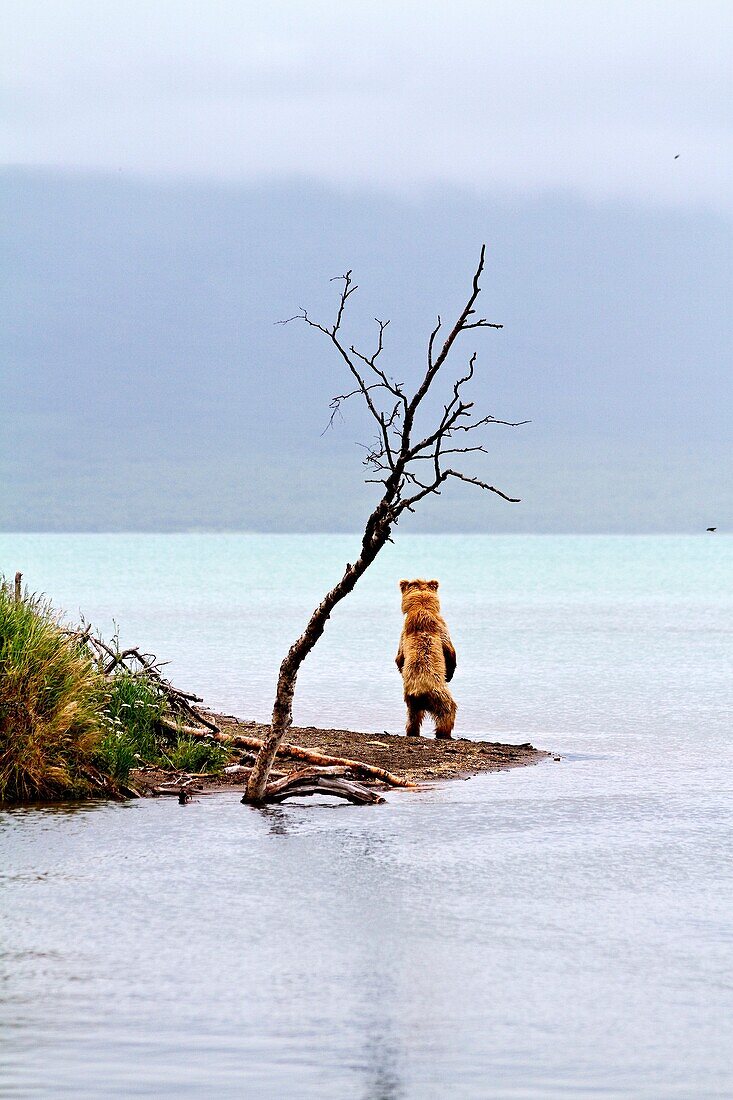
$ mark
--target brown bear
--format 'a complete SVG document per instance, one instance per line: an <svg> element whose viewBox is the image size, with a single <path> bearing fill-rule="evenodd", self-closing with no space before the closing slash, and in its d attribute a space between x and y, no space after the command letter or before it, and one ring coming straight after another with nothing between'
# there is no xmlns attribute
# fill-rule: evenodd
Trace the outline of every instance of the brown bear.
<svg viewBox="0 0 733 1100"><path fill-rule="evenodd" d="M446 623L441 616L439 600L437 594L438 580L400 580L402 596L402 609L405 619L396 660L397 666L403 677L407 717L406 732L408 736L419 736L421 723L426 711L434 717L436 738L451 738L457 707L445 684L451 680L456 667L456 653L451 641Z"/></svg>

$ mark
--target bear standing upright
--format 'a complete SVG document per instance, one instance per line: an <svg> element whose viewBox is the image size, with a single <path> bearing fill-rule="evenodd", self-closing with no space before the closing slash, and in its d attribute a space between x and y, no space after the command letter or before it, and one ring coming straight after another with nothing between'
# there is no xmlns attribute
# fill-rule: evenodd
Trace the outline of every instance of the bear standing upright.
<svg viewBox="0 0 733 1100"><path fill-rule="evenodd" d="M419 736L421 723L427 711L434 717L436 738L451 738L457 709L456 704L446 686L453 676L456 666L456 653L450 638L447 626L440 613L440 604L437 594L438 580L401 580L402 610L405 616L396 663L403 677L404 697L407 707L407 721L406 732L408 736Z"/></svg>

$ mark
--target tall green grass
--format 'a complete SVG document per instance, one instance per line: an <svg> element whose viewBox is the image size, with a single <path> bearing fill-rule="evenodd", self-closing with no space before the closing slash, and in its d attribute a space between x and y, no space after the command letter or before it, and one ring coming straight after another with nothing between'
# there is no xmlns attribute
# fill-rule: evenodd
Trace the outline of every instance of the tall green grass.
<svg viewBox="0 0 733 1100"><path fill-rule="evenodd" d="M186 772L219 773L230 756L228 750L212 740L200 740L182 735L177 736L162 732L160 720L166 712L165 702L154 681L143 675L133 675L122 670L111 679L109 699L105 714L105 730L99 746L98 761L100 768L119 782L126 783L131 770L141 764L151 764Z"/></svg>
<svg viewBox="0 0 733 1100"><path fill-rule="evenodd" d="M190 773L201 773L205 772L215 774L221 772L230 755L226 748L212 740L207 739L201 740L184 736L180 736L175 743L165 750L165 758L178 770Z"/></svg>
<svg viewBox="0 0 733 1100"><path fill-rule="evenodd" d="M13 802L64 797L82 797L100 790L92 778L100 739L104 726L109 687L88 652L66 636L47 599L27 594L18 602L5 586L0 586L0 800Z"/></svg>
<svg viewBox="0 0 733 1100"><path fill-rule="evenodd" d="M131 770L140 763L157 762L160 756L158 729L158 723L165 711L165 703L154 681L143 675L134 675L122 669L109 682L109 692L104 714L104 731L98 747L98 763L100 768L119 782L126 783Z"/></svg>
<svg viewBox="0 0 733 1100"><path fill-rule="evenodd" d="M26 593L19 602L5 585L0 584L0 802L21 802L98 795L126 786L131 770L146 763L192 772L220 772L229 755L225 749L212 741L164 735L160 721L168 707L158 683L153 678L121 669L110 678L105 677L87 648L69 637L47 599Z"/></svg>

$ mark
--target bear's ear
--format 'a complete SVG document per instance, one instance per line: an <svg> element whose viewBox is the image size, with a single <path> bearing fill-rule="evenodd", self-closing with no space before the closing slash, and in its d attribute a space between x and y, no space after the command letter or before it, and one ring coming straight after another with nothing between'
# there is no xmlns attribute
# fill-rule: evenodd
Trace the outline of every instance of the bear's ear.
<svg viewBox="0 0 733 1100"><path fill-rule="evenodd" d="M427 587L434 591L438 590L439 584L438 580L429 580L427 583Z"/></svg>
<svg viewBox="0 0 733 1100"><path fill-rule="evenodd" d="M409 587L411 583L408 579L400 580L399 585L401 592L404 593Z"/></svg>

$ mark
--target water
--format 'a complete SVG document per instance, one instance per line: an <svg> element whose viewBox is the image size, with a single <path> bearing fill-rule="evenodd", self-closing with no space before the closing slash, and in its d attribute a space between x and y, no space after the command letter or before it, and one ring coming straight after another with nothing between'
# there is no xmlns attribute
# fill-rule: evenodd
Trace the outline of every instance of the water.
<svg viewBox="0 0 733 1100"><path fill-rule="evenodd" d="M730 728L733 538L715 537L400 537L331 622L298 687L297 722L396 731L404 720L394 658L400 622L397 582L401 576L436 576L460 660L454 684L461 733L532 742L563 754L563 761L450 784L422 793L391 792L385 807L293 805L257 812L228 794L183 806L159 801L0 813L0 862L3 932L0 954L0 1095L342 1097L729 1097L733 1092L731 1045L733 904ZM222 708L246 717L267 718L279 659L313 604L353 554L356 540L340 536L0 536L0 570L20 569L73 615L80 609L106 631L116 618L123 637L171 658L170 676Z"/></svg>

